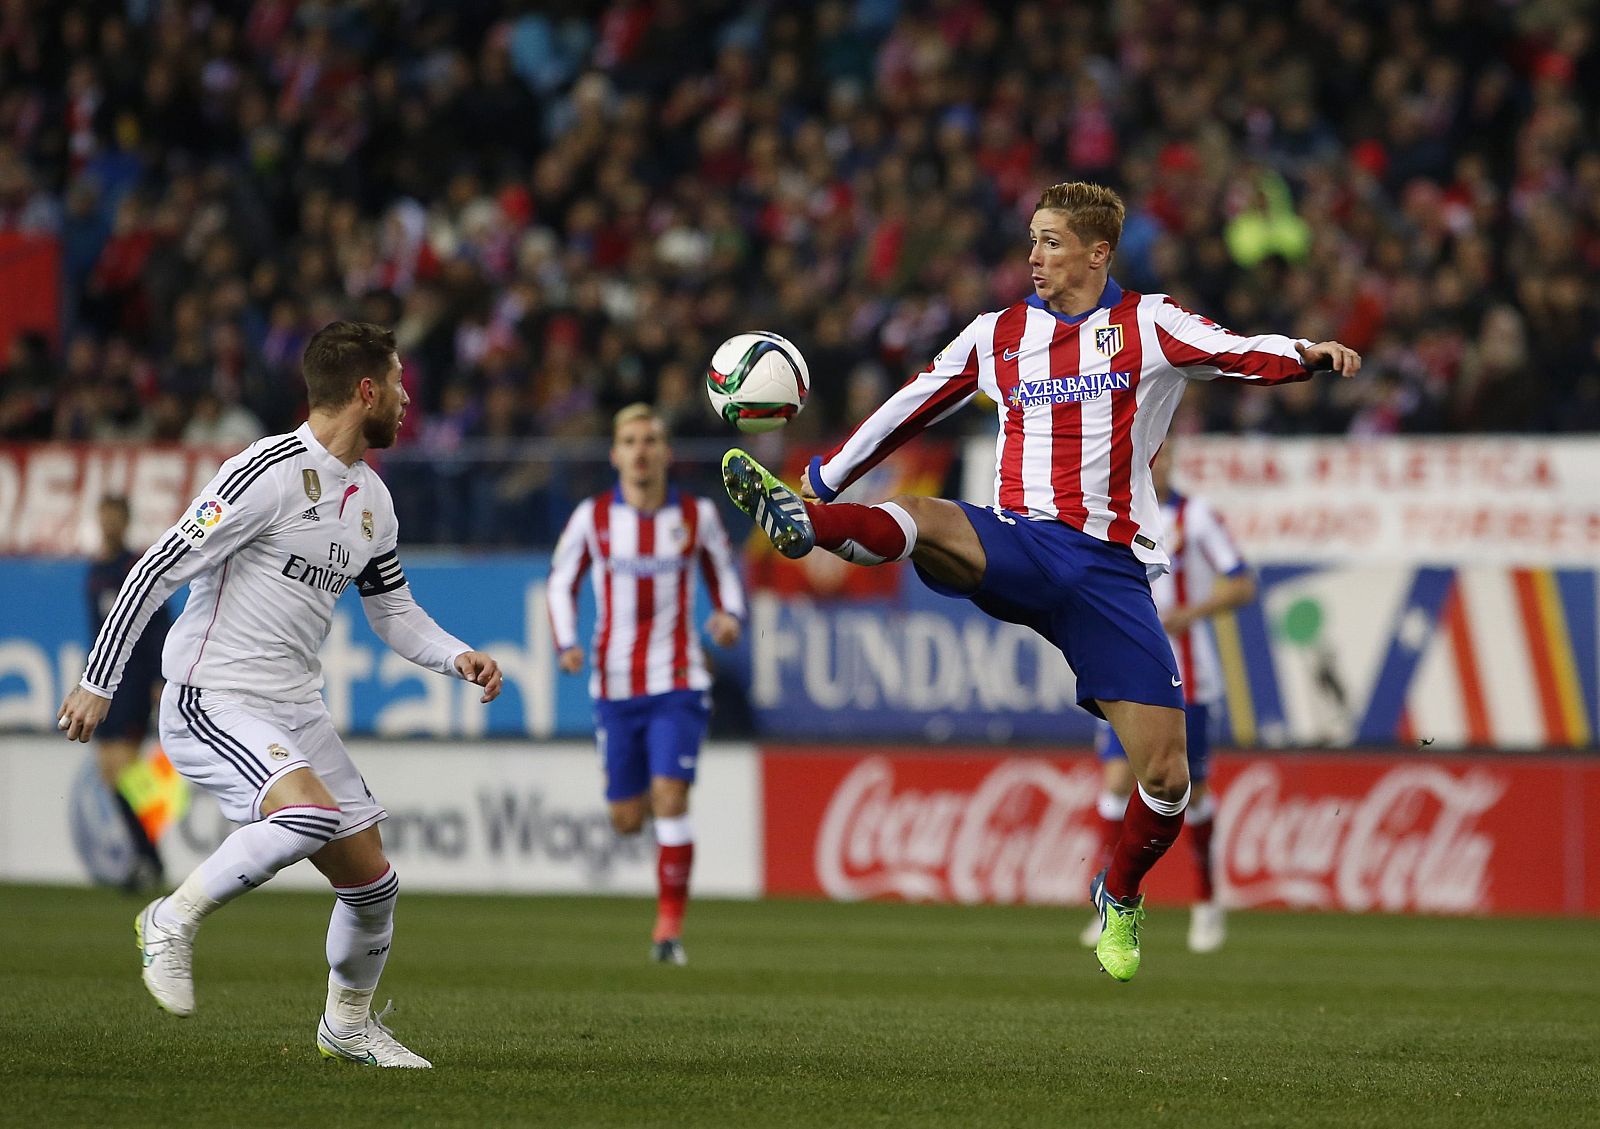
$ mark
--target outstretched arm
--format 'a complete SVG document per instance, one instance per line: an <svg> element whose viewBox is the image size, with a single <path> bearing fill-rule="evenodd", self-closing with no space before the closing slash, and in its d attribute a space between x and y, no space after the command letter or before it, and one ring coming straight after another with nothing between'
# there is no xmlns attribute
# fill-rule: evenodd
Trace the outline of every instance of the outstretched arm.
<svg viewBox="0 0 1600 1129"><path fill-rule="evenodd" d="M907 382L855 429L849 437L828 455L813 458L804 476L801 493L807 500L830 500L918 434L960 409L973 398L978 389L978 356L974 325L970 324L921 372Z"/></svg>
<svg viewBox="0 0 1600 1129"><path fill-rule="evenodd" d="M1316 343L1279 334L1239 335L1167 298L1155 308L1156 340L1166 360L1190 378L1205 380L1222 379L1261 385L1272 385L1306 380L1316 371L1330 369L1348 378L1360 369L1360 354L1335 341Z"/></svg>

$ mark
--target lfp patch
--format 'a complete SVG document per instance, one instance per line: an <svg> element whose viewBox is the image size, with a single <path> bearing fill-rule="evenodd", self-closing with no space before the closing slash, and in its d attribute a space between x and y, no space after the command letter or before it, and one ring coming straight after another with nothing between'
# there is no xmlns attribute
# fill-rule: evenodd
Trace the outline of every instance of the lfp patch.
<svg viewBox="0 0 1600 1129"><path fill-rule="evenodd" d="M198 547L223 520L228 510L223 501L215 496L200 499L191 511L183 515L177 526L177 532L192 545Z"/></svg>

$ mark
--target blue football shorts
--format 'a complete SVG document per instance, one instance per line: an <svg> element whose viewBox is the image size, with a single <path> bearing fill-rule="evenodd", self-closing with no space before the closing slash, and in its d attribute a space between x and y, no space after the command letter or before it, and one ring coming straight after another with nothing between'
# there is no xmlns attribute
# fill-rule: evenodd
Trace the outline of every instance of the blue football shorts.
<svg viewBox="0 0 1600 1129"><path fill-rule="evenodd" d="M1151 594L1145 566L1127 547L1099 540L1057 520L1030 520L1011 512L959 502L977 533L987 556L986 572L976 592L961 592L940 583L917 569L925 584L943 595L967 599L992 617L1032 628L1060 649L1076 676L1078 705L1098 717L1104 716L1096 701L1128 701L1183 709L1183 690L1172 647L1164 631Z"/></svg>
<svg viewBox="0 0 1600 1129"><path fill-rule="evenodd" d="M606 777L605 798L613 802L647 794L652 777L666 777L694 783L699 751L707 731L710 713L710 694L704 691L683 690L616 700L600 700L595 703L596 738Z"/></svg>

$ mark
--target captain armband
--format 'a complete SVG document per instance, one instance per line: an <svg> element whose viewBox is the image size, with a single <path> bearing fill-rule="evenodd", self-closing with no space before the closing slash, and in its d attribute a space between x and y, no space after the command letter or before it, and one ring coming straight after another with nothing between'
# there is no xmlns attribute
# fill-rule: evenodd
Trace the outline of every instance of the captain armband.
<svg viewBox="0 0 1600 1129"><path fill-rule="evenodd" d="M361 597L370 597L394 591L402 587L407 583L395 549L371 560L355 580Z"/></svg>

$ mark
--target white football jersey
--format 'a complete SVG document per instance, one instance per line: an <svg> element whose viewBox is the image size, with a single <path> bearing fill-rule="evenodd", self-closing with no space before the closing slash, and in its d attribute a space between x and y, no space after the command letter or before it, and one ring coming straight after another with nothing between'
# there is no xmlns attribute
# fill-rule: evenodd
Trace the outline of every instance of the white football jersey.
<svg viewBox="0 0 1600 1129"><path fill-rule="evenodd" d="M1173 607L1189 607L1208 600L1218 576L1235 575L1248 568L1215 510L1206 501L1171 492L1160 509L1166 529L1163 545L1170 559L1170 571L1151 580L1151 589L1158 611L1164 614ZM1188 704L1214 704L1224 697L1225 687L1213 626L1209 620L1202 620L1171 637Z"/></svg>
<svg viewBox="0 0 1600 1129"><path fill-rule="evenodd" d="M187 604L166 639L162 674L170 683L246 693L282 702L306 702L318 697L323 681L318 652L327 635L335 601L352 582L365 598L394 593L406 584L397 555L397 522L386 484L361 460L348 467L320 444L307 424L288 434L266 437L227 461L182 517L150 548L131 571L92 648L82 683L107 695L115 691L130 650L152 614L183 582L191 583ZM429 620L421 627L429 637L406 656L445 673L467 645L442 632Z"/></svg>

